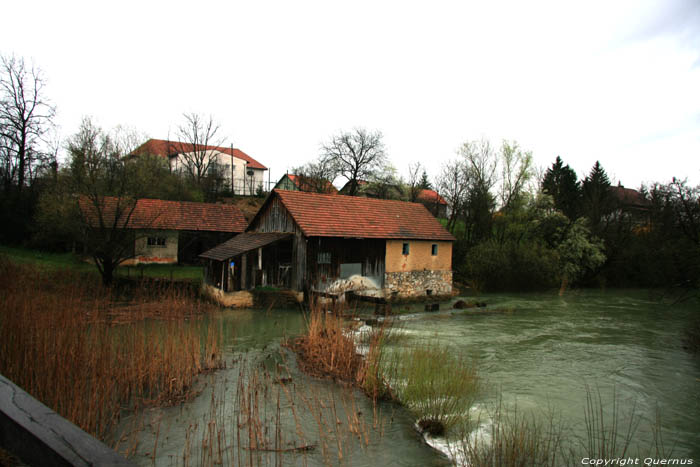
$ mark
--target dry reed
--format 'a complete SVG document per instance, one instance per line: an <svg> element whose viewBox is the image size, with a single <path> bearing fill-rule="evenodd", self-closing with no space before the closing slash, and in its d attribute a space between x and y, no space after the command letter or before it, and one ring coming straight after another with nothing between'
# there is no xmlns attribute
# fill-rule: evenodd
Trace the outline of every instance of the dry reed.
<svg viewBox="0 0 700 467"><path fill-rule="evenodd" d="M187 291L164 285L158 289L143 283L130 292L134 296L129 299L118 298L116 289L104 289L95 276L64 271L52 272L38 270L28 266L20 266L0 258L0 372L57 412L91 434L103 439L125 409L137 408L145 404L173 403L190 397L194 378L200 372L222 366L219 342L220 332L211 322L185 323L185 319L200 315L207 306L199 302Z"/></svg>
<svg viewBox="0 0 700 467"><path fill-rule="evenodd" d="M374 329L366 335L369 345L364 358L359 352L355 338L345 322L340 307L328 313L317 303L312 303L310 312L306 319L307 329L305 334L297 338L289 345L297 354L300 366L305 372L318 377L328 377L360 387L374 400L390 398L391 391L384 377L381 364L383 356L384 343L389 334L388 321L384 321L381 327Z"/></svg>

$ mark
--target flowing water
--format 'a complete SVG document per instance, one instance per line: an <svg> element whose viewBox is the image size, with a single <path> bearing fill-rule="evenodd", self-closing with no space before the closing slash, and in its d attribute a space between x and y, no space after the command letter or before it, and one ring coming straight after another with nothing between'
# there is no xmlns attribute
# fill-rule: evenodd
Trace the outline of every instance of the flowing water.
<svg viewBox="0 0 700 467"><path fill-rule="evenodd" d="M421 313L422 306L403 307L393 328L403 336L390 344L398 349L435 342L474 358L487 385L477 405L486 411L500 399L504 406L527 412L558 414L574 438L583 434L586 394L599 395L608 415L615 400L623 423L632 413L640 421L631 446L642 449L651 444L657 414L667 453L672 448L672 458L691 458L700 463L700 356L683 350L682 336L691 319L700 312L697 300L676 304L645 291L573 291L561 298L553 294L482 295L479 300L488 303L485 309L452 310L451 303L441 303L441 312ZM121 449L137 443L135 461L143 465L164 465L228 465L449 465L445 455L425 444L413 428L415 420L402 408L386 402L374 407L361 393L333 382L308 377L297 369L293 355L278 345L285 336L296 336L304 329L303 315L294 311L225 311L211 319L219 319L224 337L227 369L201 378L200 396L182 406L150 410L142 417L125 420L121 429L135 423L142 428L136 438L122 440ZM256 417L246 418L242 406L255 399Z"/></svg>

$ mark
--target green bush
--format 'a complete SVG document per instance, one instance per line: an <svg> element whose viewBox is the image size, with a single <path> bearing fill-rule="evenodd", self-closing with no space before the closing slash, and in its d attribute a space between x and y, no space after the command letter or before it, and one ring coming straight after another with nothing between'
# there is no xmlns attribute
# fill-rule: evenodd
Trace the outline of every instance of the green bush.
<svg viewBox="0 0 700 467"><path fill-rule="evenodd" d="M393 393L397 400L408 408L417 417L420 428L433 435L444 436L447 431L462 422L475 400L481 388L481 381L475 363L459 354L454 354L451 349L435 344L427 344L398 352L390 356L384 368L384 378L389 381Z"/></svg>
<svg viewBox="0 0 700 467"><path fill-rule="evenodd" d="M457 263L455 268L458 276L462 280L480 284L484 289L492 291L504 290L527 291L555 287L558 283L558 255L554 250L539 242L533 241L520 242L510 241L501 243L491 240L479 244L467 251L461 261Z"/></svg>

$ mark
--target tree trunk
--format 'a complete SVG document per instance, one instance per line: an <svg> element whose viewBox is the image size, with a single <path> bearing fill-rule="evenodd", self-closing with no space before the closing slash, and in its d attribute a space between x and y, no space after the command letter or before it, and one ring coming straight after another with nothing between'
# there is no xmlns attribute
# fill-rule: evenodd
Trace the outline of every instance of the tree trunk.
<svg viewBox="0 0 700 467"><path fill-rule="evenodd" d="M568 284L568 277L566 276L565 275L562 279L562 280L559 292L559 296L563 296L567 288Z"/></svg>
<svg viewBox="0 0 700 467"><path fill-rule="evenodd" d="M116 265L111 261L104 261L101 273L102 273L102 277L103 285L108 286L112 284L113 280L113 276Z"/></svg>

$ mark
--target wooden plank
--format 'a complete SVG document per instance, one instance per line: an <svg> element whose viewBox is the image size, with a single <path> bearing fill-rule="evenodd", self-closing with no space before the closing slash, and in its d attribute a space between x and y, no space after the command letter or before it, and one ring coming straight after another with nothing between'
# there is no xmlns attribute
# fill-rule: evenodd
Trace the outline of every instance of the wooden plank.
<svg viewBox="0 0 700 467"><path fill-rule="evenodd" d="M95 465L126 466L134 465L122 456L72 423L65 419L31 396L4 376L0 375L0 446L17 456L24 462L31 465L74 466L91 466Z"/></svg>

